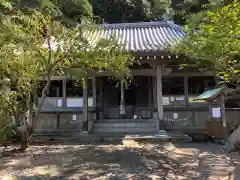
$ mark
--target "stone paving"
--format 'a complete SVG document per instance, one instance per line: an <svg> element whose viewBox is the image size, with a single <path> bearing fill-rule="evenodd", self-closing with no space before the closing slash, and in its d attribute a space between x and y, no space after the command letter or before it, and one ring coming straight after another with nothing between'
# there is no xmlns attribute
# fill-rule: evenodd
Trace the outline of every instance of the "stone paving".
<svg viewBox="0 0 240 180"><path fill-rule="evenodd" d="M156 144L144 142L139 143L132 140L126 140L119 144L77 144L79 145L67 144L37 145L32 146L24 153L13 154L12 156L1 158L0 175L4 180L11 175L23 179L62 179L101 180L114 179L151 180L192 180L233 180L240 176L240 157L238 153L234 153L228 154L223 146L210 143L174 143Z"/></svg>

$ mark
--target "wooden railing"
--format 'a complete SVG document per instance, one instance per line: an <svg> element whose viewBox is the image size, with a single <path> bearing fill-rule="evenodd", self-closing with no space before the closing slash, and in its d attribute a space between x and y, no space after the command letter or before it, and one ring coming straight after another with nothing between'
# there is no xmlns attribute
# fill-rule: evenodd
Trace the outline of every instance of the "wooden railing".
<svg viewBox="0 0 240 180"><path fill-rule="evenodd" d="M183 95L164 95L163 98L163 106L181 107L186 106L185 96ZM190 107L193 106L193 107L200 106L200 107L203 106L207 106L207 103L206 102L202 100L194 101L195 98L197 98L197 95L190 95L188 98L189 105Z"/></svg>
<svg viewBox="0 0 240 180"><path fill-rule="evenodd" d="M56 97L46 97L44 100L42 107L42 109L54 109L62 107L62 98ZM38 98L38 102L37 103L41 102L40 101L40 98Z"/></svg>
<svg viewBox="0 0 240 180"><path fill-rule="evenodd" d="M83 98L81 97L67 97L66 101L66 105L64 107L63 98L61 97L46 97L43 104L42 109L46 110L64 108L74 108L83 107ZM167 95L163 96L163 106L166 107L185 107L186 105L185 99L184 95ZM189 106L192 107L198 107L207 106L207 103L204 101L194 101L194 100L197 96L192 95L190 96L189 97ZM93 107L93 99L94 98L90 97L88 99L88 107ZM38 98L38 103L40 100L40 98ZM116 106L117 110L119 107Z"/></svg>
<svg viewBox="0 0 240 180"><path fill-rule="evenodd" d="M83 107L83 98L81 97L70 97L66 98L66 104L64 107L63 98L61 97L46 97L44 100L42 107L43 110L56 109L62 108L60 109L66 108L70 108ZM94 98L90 97L88 99L88 105L89 107L93 107L93 99ZM38 103L40 102L40 98L38 98Z"/></svg>
<svg viewBox="0 0 240 180"><path fill-rule="evenodd" d="M164 124L165 128L170 129L176 129L197 128L204 129L206 126L206 122L209 118L209 113L206 109L205 111L165 111L164 114Z"/></svg>
<svg viewBox="0 0 240 180"><path fill-rule="evenodd" d="M163 106L185 106L185 96L183 95L163 95Z"/></svg>

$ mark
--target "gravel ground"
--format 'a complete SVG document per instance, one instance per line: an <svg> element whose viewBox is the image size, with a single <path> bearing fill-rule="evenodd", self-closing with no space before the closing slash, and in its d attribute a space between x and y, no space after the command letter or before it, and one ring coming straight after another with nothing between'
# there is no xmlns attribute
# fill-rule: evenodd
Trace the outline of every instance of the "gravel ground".
<svg viewBox="0 0 240 180"><path fill-rule="evenodd" d="M75 145L71 144L33 145L24 153L18 153L1 159L0 170L0 176L3 179L9 179L10 175L19 179L70 179L93 180L117 179L148 180L178 180L193 180L233 180L240 176L240 157L238 153L226 153L224 146L208 143L181 143L176 144L172 143L161 144L147 143L139 143L135 141L127 140L119 144L87 144Z"/></svg>

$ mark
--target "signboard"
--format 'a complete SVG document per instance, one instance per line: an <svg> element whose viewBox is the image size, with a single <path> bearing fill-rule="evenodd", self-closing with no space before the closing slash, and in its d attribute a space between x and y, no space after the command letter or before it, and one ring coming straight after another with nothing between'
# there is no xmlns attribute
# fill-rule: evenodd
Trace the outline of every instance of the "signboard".
<svg viewBox="0 0 240 180"><path fill-rule="evenodd" d="M57 107L62 107L62 99L58 99L57 102Z"/></svg>
<svg viewBox="0 0 240 180"><path fill-rule="evenodd" d="M67 102L67 107L83 107L83 99L82 98L74 99L69 99L68 97Z"/></svg>
<svg viewBox="0 0 240 180"><path fill-rule="evenodd" d="M83 98L81 97L79 98L67 98L67 107L83 107ZM93 98L91 97L89 98L88 99L88 105L89 107L93 106Z"/></svg>
<svg viewBox="0 0 240 180"><path fill-rule="evenodd" d="M178 119L179 115L178 117L178 113L173 113L173 117L174 119Z"/></svg>
<svg viewBox="0 0 240 180"><path fill-rule="evenodd" d="M221 108L219 107L215 108L212 108L212 117L216 118L220 118L221 116Z"/></svg>
<svg viewBox="0 0 240 180"><path fill-rule="evenodd" d="M169 105L170 104L169 99L169 97L163 97L163 105Z"/></svg>

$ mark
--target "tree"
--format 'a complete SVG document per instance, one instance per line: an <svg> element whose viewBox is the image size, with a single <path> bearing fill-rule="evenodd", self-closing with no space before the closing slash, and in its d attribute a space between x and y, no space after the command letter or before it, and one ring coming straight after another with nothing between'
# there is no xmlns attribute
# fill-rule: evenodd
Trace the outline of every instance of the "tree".
<svg viewBox="0 0 240 180"><path fill-rule="evenodd" d="M31 95L37 82L36 79L40 76L44 76L46 80L46 84L42 91L42 97L36 109L35 115L33 118L33 124L39 114L47 92L51 82L51 77L57 74L59 75L67 73L77 75L83 82L89 71L108 70L116 72L116 77L123 78L128 71L128 65L131 64L131 59L127 53L122 52L120 47L113 41L100 40L94 44L89 44L86 33L96 29L95 25L88 26L83 24L73 28L67 28L59 22L53 20L51 16L46 16L36 10L24 16L21 12L17 12L11 15L2 15L0 18L0 80L9 79L8 92L1 87L1 95L0 99L6 102L11 113L1 108L2 115L0 121L10 122L13 115L18 121L20 111L30 118L31 112L32 107L31 100ZM28 145L28 124L26 118L23 118L23 125L24 133L22 147L23 151ZM15 94L10 98L5 98L6 93L10 95Z"/></svg>
<svg viewBox="0 0 240 180"><path fill-rule="evenodd" d="M169 6L169 4L168 0L94 0L92 1L93 11L94 15L103 19L105 21L103 22L112 23L135 22L144 21L156 20L160 19L163 14Z"/></svg>
<svg viewBox="0 0 240 180"><path fill-rule="evenodd" d="M86 18L92 17L92 7L88 0L12 0L14 1L6 0L2 0L2 2L0 2L0 9L2 6L2 8L10 5L17 9L21 10L24 13L29 13L29 9L37 9L35 8L41 9L44 14L47 14L52 16L55 20L59 20L64 24L68 26L71 25L75 25L81 21L81 19Z"/></svg>
<svg viewBox="0 0 240 180"><path fill-rule="evenodd" d="M142 21L151 21L162 20L164 16L168 16L168 18L172 20L177 24L181 25L186 24L187 16L190 14L197 14L199 17L199 12L203 12L212 8L217 7L224 3L231 0L184 0L141 0L93 0L92 3L94 16L100 17L102 21L100 23L104 22L109 23L137 22Z"/></svg>
<svg viewBox="0 0 240 180"><path fill-rule="evenodd" d="M232 3L221 7L214 10L210 10L206 13L204 18L201 19L200 23L189 22L185 29L187 33L188 37L182 42L177 45L173 50L173 51L178 53L182 53L194 59L192 63L198 67L203 65L207 69L216 72L217 76L223 78L225 82L230 82L235 84L239 84L240 80L240 18L240 3L236 1Z"/></svg>

